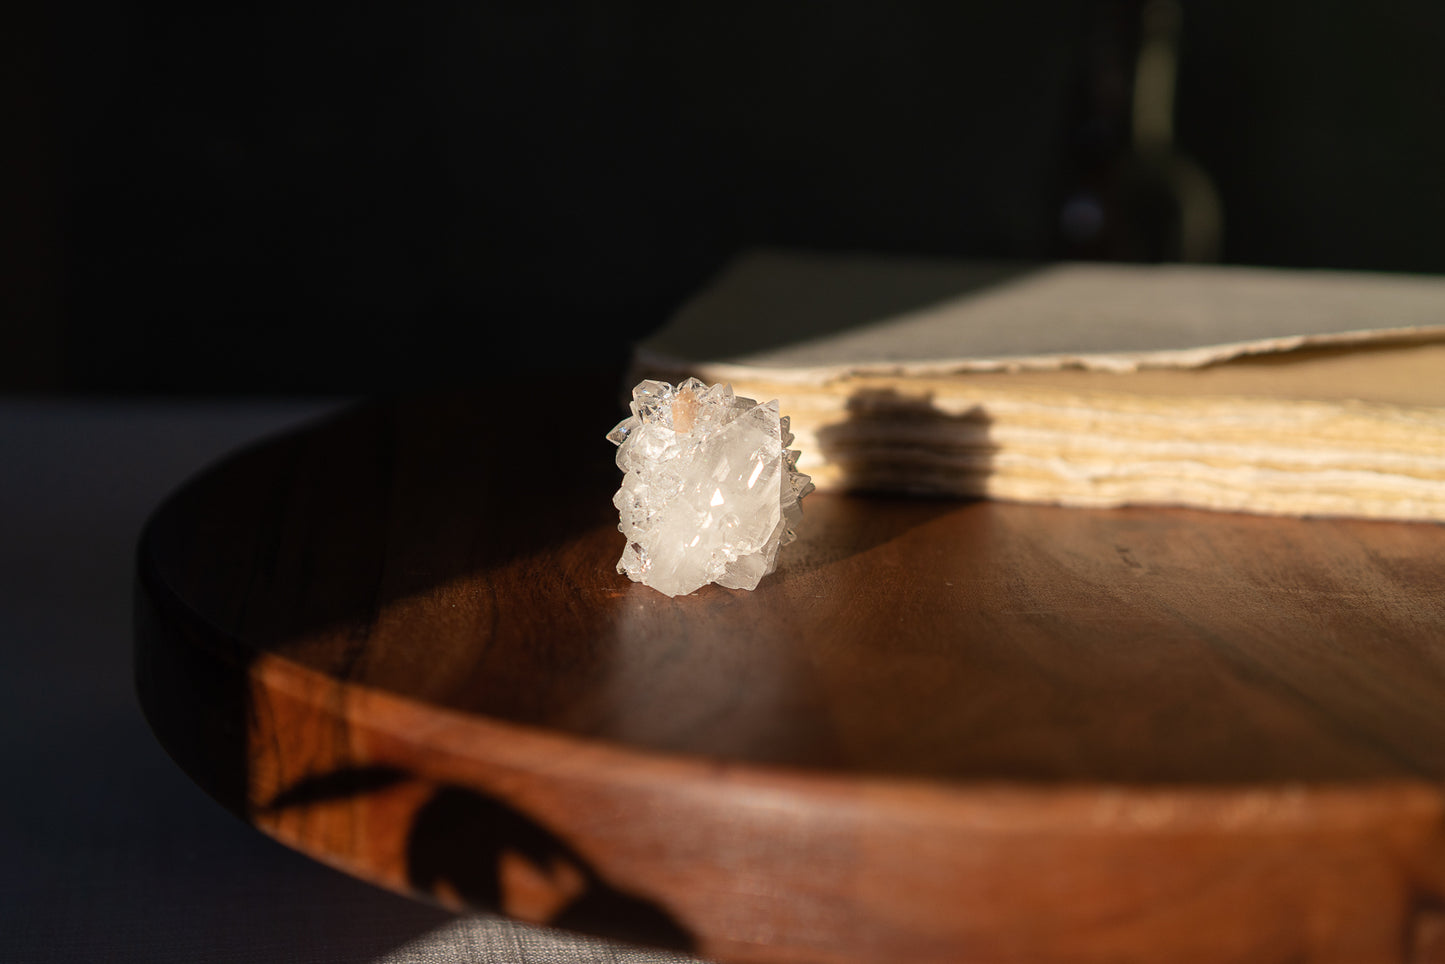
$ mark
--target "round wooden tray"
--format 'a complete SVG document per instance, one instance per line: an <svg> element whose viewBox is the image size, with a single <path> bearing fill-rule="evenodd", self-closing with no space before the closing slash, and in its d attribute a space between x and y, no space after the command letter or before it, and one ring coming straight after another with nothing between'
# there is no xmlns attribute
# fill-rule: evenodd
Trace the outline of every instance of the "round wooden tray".
<svg viewBox="0 0 1445 964"><path fill-rule="evenodd" d="M752 593L710 587L673 600L619 577L609 407L538 383L532 389L377 403L238 455L184 487L153 516L140 545L136 646L139 695L156 734L178 763L217 799L270 835L353 874L403 892L733 961L1360 961L1445 959L1445 526L1330 520L1297 521L1173 510L1083 511L1031 506L814 495L780 569Z"/></svg>

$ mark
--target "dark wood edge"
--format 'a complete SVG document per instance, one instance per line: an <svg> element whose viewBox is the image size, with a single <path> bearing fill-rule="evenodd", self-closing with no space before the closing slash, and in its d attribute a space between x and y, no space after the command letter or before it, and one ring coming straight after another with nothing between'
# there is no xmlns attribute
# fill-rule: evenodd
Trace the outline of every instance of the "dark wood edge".
<svg viewBox="0 0 1445 964"><path fill-rule="evenodd" d="M142 537L136 596L136 682L143 712L162 746L200 786L230 810L286 845L380 886L461 909L501 910L519 918L675 947L732 960L954 959L967 946L990 960L1147 960L1159 947L1169 901L1195 893L1220 915L1217 927L1168 941L1177 960L1214 958L1260 927L1361 950L1392 945L1406 959L1424 920L1436 921L1445 900L1445 787L1423 782L1179 786L971 784L849 777L762 765L668 755L433 707L387 692L340 682L224 634L185 604L161 579ZM1321 930L1320 915L1363 881L1381 919L1395 921L1395 935ZM1270 922L1232 904L1244 895L1229 882L1239 866L1261 867L1278 894ZM418 854L459 851L480 832L470 824L485 825L479 863L495 862L480 885L452 867L425 866ZM327 745L293 745L287 735L299 719L335 735ZM1042 886L1025 869L1058 863L1059 851L1071 851L1064 879ZM783 930L756 911L786 893L790 923ZM913 908L942 899L958 905L946 923ZM513 845L532 867L521 875L504 873ZM597 911L590 917L567 910L584 902ZM1248 899L1269 903L1256 880ZM417 828L438 813L429 837Z"/></svg>

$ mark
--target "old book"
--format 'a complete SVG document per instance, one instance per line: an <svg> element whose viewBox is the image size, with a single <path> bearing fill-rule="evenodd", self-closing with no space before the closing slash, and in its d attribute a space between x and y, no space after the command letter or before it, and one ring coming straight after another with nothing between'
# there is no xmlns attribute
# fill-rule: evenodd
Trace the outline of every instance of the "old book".
<svg viewBox="0 0 1445 964"><path fill-rule="evenodd" d="M687 375L732 383L739 394L780 401L804 454L798 467L823 487L1027 500L1082 506L1169 504L1277 514L1445 520L1445 278L1199 266L1083 265L1024 266L762 251L738 260L635 351L635 374L674 380Z"/></svg>

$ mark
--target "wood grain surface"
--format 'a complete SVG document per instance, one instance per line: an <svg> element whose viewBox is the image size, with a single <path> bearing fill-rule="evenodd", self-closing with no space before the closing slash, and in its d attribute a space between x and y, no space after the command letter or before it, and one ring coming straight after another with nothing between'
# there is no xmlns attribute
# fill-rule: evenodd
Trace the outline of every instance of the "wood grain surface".
<svg viewBox="0 0 1445 964"><path fill-rule="evenodd" d="M379 402L241 454L191 482L156 512L141 541L137 598L137 682L153 730L178 763L221 802L281 841L378 884L442 901L734 961L1443 961L1445 945L1445 526L1262 518L1173 510L1080 511L1034 506L813 495L779 570L752 593L711 587L673 600L619 577L610 426L615 385L599 383L590 399L538 384L527 406L500 390Z"/></svg>

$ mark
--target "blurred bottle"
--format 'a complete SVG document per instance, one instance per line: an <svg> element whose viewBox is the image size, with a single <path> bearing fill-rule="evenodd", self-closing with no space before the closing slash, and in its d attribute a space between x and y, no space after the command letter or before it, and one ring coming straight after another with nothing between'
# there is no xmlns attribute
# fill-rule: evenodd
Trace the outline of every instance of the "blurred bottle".
<svg viewBox="0 0 1445 964"><path fill-rule="evenodd" d="M1068 181L1059 206L1056 252L1064 259L1209 262L1219 258L1223 211L1213 182L1197 163L1179 151L1174 142L1175 87L1183 9L1179 0L1116 0L1090 5L1091 17L1084 44Z"/></svg>

